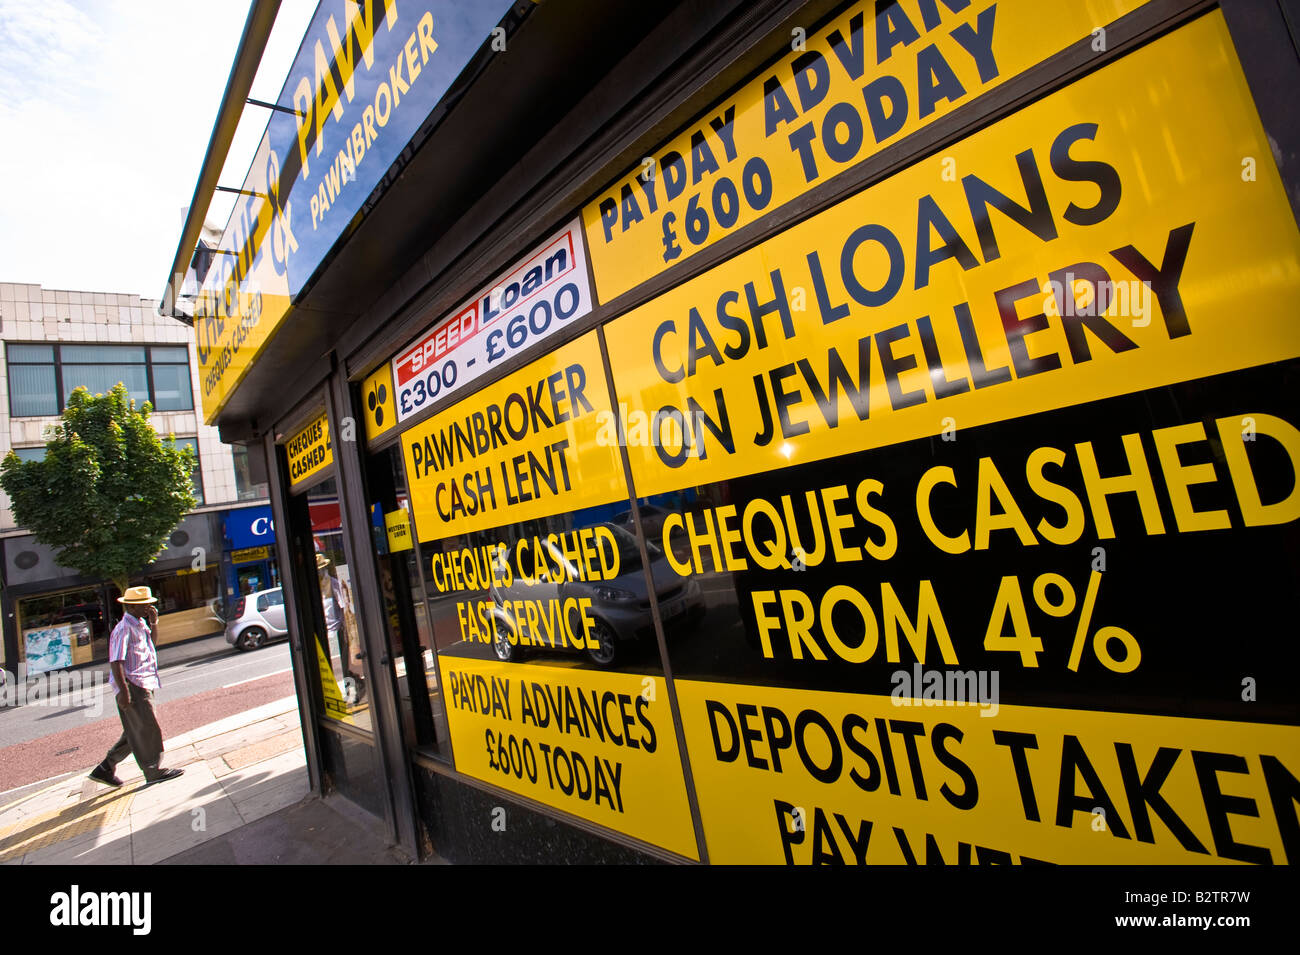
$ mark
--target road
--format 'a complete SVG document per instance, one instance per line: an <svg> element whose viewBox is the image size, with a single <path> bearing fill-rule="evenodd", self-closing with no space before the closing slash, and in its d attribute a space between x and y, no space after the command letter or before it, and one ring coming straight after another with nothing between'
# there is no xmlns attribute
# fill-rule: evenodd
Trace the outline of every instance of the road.
<svg viewBox="0 0 1300 955"><path fill-rule="evenodd" d="M52 700L43 700L16 707L0 708L0 793L63 773L92 768L122 733L110 687L105 683ZM283 643L245 654L230 650L215 655L160 667L161 690L155 695L155 708L165 738L294 694L288 643Z"/></svg>

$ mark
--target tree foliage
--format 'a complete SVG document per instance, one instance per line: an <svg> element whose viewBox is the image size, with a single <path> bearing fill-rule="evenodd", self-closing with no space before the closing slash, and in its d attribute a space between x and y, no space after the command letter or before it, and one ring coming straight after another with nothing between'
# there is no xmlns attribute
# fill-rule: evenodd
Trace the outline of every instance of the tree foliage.
<svg viewBox="0 0 1300 955"><path fill-rule="evenodd" d="M0 465L0 485L10 497L15 521L56 552L55 561L86 576L110 579L124 591L131 576L143 570L166 546L168 538L186 512L196 505L190 476L196 462L192 448L176 446L173 438L162 440L148 421L152 408L147 401L138 409L121 382L106 394L92 395L83 387L71 392L61 422L53 427L43 461L21 461L12 450Z"/></svg>

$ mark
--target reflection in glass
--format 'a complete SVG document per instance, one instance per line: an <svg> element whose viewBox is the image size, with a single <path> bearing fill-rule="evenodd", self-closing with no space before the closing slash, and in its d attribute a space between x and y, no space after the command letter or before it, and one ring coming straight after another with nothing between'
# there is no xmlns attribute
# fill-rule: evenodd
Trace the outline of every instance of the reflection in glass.
<svg viewBox="0 0 1300 955"><path fill-rule="evenodd" d="M307 500L313 537L316 578L326 631L319 643L328 662L335 686L324 686L327 715L368 730L372 728L363 652L358 630L353 585L343 546L342 520L335 482L330 478L309 491ZM332 709L329 702L340 700L342 705Z"/></svg>
<svg viewBox="0 0 1300 955"><path fill-rule="evenodd" d="M411 535L409 507L399 448L394 446L369 456L366 461L366 479L371 518L372 537L387 623L389 657L406 739L412 744L434 752L447 734L445 711L440 692L422 584Z"/></svg>
<svg viewBox="0 0 1300 955"><path fill-rule="evenodd" d="M677 578L659 547L648 545L648 575L638 540L618 514L626 505L615 504L526 522L422 545L421 558L430 588L429 612L439 652L485 659L557 664L579 660L602 668L661 673L651 604L652 589L665 625L697 620L704 611L696 582Z"/></svg>

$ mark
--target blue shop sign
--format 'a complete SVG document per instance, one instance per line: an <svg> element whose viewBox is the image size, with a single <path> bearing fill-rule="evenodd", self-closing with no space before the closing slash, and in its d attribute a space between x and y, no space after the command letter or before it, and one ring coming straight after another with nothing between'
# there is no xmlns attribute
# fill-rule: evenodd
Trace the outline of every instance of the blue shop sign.
<svg viewBox="0 0 1300 955"><path fill-rule="evenodd" d="M275 535L270 505L228 511L225 516L225 534L230 549L235 550L275 544Z"/></svg>

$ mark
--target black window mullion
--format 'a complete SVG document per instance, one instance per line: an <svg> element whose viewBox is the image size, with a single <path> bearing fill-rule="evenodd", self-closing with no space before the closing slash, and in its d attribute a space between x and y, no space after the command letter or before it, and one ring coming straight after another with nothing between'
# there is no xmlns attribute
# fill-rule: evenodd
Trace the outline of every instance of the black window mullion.
<svg viewBox="0 0 1300 955"><path fill-rule="evenodd" d="M152 351L152 347L146 347L145 353L146 382L148 399L152 407L157 411L157 401L155 393L153 374Z"/></svg>
<svg viewBox="0 0 1300 955"><path fill-rule="evenodd" d="M55 380L56 402L58 413L61 415L65 409L64 406L64 393L62 375L61 348L57 343L53 347L54 371Z"/></svg>

